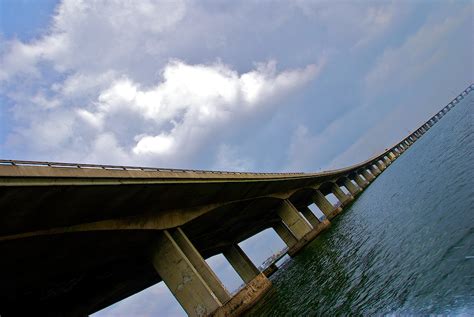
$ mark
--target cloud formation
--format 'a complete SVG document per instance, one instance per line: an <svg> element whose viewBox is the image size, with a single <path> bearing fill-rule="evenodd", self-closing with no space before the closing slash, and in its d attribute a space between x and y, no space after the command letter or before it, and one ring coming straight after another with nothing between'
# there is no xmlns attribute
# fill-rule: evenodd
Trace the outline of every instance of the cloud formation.
<svg viewBox="0 0 474 317"><path fill-rule="evenodd" d="M162 53L169 51L169 47L160 47L159 43L170 43L169 35L185 16L187 4L181 1L142 1L138 3L115 0L106 5L99 1L63 1L57 8L48 33L27 43L11 39L1 57L0 80L7 86L21 87L21 93L5 91L13 102L12 113L17 122L16 129L7 138L7 145L13 147L28 143L28 147L38 158L124 164L142 164L182 166L191 162L204 150L211 151L203 165L223 167L223 162L240 161L229 156L233 151L227 151L222 137L235 133L245 125L246 120L255 120L255 117L268 115L281 105L277 101L305 85L319 74L325 60L299 68L278 71L274 60L255 64L254 70L239 72L221 61L192 64L176 58L170 59ZM22 83L25 79L36 83L27 87Z"/></svg>

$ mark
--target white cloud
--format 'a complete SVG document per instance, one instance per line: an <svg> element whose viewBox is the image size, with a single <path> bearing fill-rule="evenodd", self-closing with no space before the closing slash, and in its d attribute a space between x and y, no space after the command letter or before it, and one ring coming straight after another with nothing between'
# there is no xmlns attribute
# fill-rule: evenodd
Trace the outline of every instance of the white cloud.
<svg viewBox="0 0 474 317"><path fill-rule="evenodd" d="M106 78L112 78L112 73L106 74L92 83L83 84L80 79L87 78L82 75L67 78L63 84L54 87L65 94L57 94L54 100L48 100L41 94L33 98L34 104L30 106L38 115L24 117L24 127L19 135L37 150L44 149L58 157L69 159L108 163L135 164L149 163L159 165L174 165L192 161L206 147L221 142L224 135L238 131L247 119L275 110L278 100L315 78L325 63L308 65L304 68L277 72L275 61L258 65L254 70L241 74L220 62L208 65L190 65L174 59L163 68L161 81L151 86L144 86L124 76L119 77L102 90L94 100L71 97L74 92L73 87L82 87L85 92L95 85L103 86ZM229 160L221 147L220 152L208 156L208 165L213 164L215 154L220 168L247 168L242 161ZM82 106L70 105L66 107L58 107L77 98ZM36 118L48 116L46 120ZM20 107L19 111L23 112L24 107Z"/></svg>
<svg viewBox="0 0 474 317"><path fill-rule="evenodd" d="M169 29L183 18L186 11L186 7L183 1L153 1L149 0L135 1L116 0L104 2L100 1L67 0L60 3L53 18L49 33L38 39L26 44L16 40L6 43L9 48L6 53L0 61L0 80L5 80L22 73L38 75L38 64L42 62L51 62L56 70L60 72L80 70L88 72L100 73L117 68L125 68L134 62L133 56L140 57L143 45L154 40L156 36Z"/></svg>
<svg viewBox="0 0 474 317"><path fill-rule="evenodd" d="M99 95L98 100L86 109L79 109L77 112L80 117L96 128L108 126L107 122L122 112L127 112L131 121L140 119L147 123L146 129L137 129L133 138L135 143L130 151L130 155L141 156L158 159L162 162L174 161L178 156L194 156L204 143L218 141L220 136L213 134L220 129L230 129L226 124L231 121L234 127L238 121L244 124L245 118L268 109L276 99L289 93L314 78L323 65L309 65L303 69L289 70L278 73L274 62L259 64L255 70L240 75L228 66L221 63L206 65L189 65L175 59L164 68L161 82L151 87L145 88L127 78L122 78L116 81ZM223 167L221 159L219 166Z"/></svg>

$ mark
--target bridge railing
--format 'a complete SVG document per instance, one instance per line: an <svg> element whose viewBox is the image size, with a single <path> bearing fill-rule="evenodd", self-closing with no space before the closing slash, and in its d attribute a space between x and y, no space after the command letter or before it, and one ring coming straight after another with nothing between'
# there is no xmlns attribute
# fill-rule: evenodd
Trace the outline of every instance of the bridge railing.
<svg viewBox="0 0 474 317"><path fill-rule="evenodd" d="M262 172L244 172L218 171L194 169L159 168L153 167L146 167L114 165L87 164L38 161L16 160L8 160L0 159L0 166L25 166L63 168L92 169L112 170L133 171L160 172L183 173L219 174L226 175L278 175L288 175L312 175L319 174L324 175L341 173L355 168L359 168L369 164L374 161L383 157L411 135L415 132L411 131L406 137L392 146L362 162L353 166L316 173L292 172L274 172L270 173ZM447 105L458 103L463 98L465 93L467 94L474 90L474 84L471 84L450 102ZM439 111L435 115L422 124L423 125L430 121Z"/></svg>

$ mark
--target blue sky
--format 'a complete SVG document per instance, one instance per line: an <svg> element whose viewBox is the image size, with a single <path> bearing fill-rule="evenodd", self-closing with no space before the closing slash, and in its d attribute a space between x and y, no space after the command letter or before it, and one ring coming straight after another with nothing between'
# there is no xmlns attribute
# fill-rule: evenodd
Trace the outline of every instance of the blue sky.
<svg viewBox="0 0 474 317"><path fill-rule="evenodd" d="M38 160L255 171L313 171L342 167L362 160L386 148L415 128L474 80L473 42L474 8L472 1L237 1L92 1L0 0L0 158ZM165 287L160 284L103 312L103 316L117 313L145 315L160 311L170 315L183 314ZM271 231L243 245L256 262L282 244ZM234 288L240 283L220 256L210 261L229 288Z"/></svg>

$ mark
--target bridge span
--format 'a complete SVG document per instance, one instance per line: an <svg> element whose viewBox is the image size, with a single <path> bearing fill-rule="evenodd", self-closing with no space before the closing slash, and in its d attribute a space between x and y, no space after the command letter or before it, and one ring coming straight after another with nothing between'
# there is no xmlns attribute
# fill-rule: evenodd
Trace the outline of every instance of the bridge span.
<svg viewBox="0 0 474 317"><path fill-rule="evenodd" d="M161 281L165 282L189 316L237 316L247 309L271 287L271 282L261 273L238 245L242 241L268 228L273 228L288 247L288 254L293 257L310 241L330 226L330 221L336 216L381 173L473 89L471 85L416 130L395 145L363 162L346 168L318 173L255 173L167 169L140 167L0 160L0 316L19 315L32 311L37 314L79 316L90 314L97 311ZM204 259L222 253L247 285L232 297ZM325 215L319 219L308 206L314 204ZM331 193L340 201L335 206L325 197Z"/></svg>

